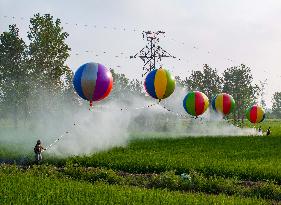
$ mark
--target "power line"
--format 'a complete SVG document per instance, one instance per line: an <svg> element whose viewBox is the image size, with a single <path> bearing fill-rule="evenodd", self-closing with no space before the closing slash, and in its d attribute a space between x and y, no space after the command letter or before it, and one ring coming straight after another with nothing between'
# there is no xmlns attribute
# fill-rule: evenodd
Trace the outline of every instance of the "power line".
<svg viewBox="0 0 281 205"><path fill-rule="evenodd" d="M162 58L169 57L176 58L164 50L160 47L158 52L156 47L150 45L157 45L150 41L158 41L155 43L159 43L159 39L158 35L166 33L162 31L153 32L149 31L142 31L143 37L148 41L148 46L144 47L140 52L133 56L129 56L132 58L140 57L144 63L143 68L145 72L142 76L143 76L148 72L156 68L156 64L161 62ZM125 26L115 26L103 25L80 23L82 24L76 23L71 23L67 20L61 23L61 25L71 25L74 27L79 27L84 28L90 30L98 30L98 29L115 31L130 32L141 32L142 30L138 28L129 28ZM2 18L16 20L30 20L30 17L20 17L4 15L3 14ZM166 37L171 41L181 46L185 46L188 44L184 41L182 41L172 37L172 38ZM176 60L183 62L189 63L189 60L186 60L185 57L181 57ZM233 63L237 62L236 60L229 58L222 58L228 62ZM192 49L195 51L200 49L200 46L196 45L189 49ZM209 55L215 54L215 52L213 49L212 51L208 50L207 53ZM153 57L154 54L153 50L155 48L157 56ZM95 54L96 57L101 54ZM75 53L75 55L79 55L79 53ZM117 54L114 58L118 58ZM165 53L161 53L162 50ZM155 37L154 34L157 34ZM135 56L139 54L139 56Z"/></svg>

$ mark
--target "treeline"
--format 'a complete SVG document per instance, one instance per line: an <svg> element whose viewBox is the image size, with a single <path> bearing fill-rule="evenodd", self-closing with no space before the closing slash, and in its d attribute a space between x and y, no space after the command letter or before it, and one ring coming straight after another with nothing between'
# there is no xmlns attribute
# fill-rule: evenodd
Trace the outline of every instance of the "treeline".
<svg viewBox="0 0 281 205"><path fill-rule="evenodd" d="M215 68L211 68L209 65L205 64L202 71L192 71L191 75L184 80L177 76L176 78L180 85L184 87L188 90L197 90L201 91L207 95L211 102L212 98L217 94L223 92L230 94L234 99L236 103L235 109L231 116L235 120L240 120L243 122L245 114L245 110L251 105L257 102L259 97L262 92L261 87L253 82L253 77L250 68L243 64L236 66L227 68L220 76Z"/></svg>
<svg viewBox="0 0 281 205"><path fill-rule="evenodd" d="M27 33L27 43L19 36L19 30L16 25L10 25L7 31L3 32L0 37L0 118L6 118L13 119L15 127L20 119L26 121L36 112L42 108L42 104L44 104L43 112L62 111L65 104L75 107L79 104L85 103L75 93L72 86L73 71L66 65L66 61L70 55L71 48L66 43L69 34L63 30L60 19L55 18L49 14L41 15L36 13L30 20L29 29ZM205 64L202 71L193 71L189 78L183 79L176 77L179 86L183 86L188 90L199 90L205 93L210 99L216 94L220 92L227 92L233 96L237 104L235 113L233 117L236 119L243 119L243 114L246 107L256 102L262 90L259 86L253 83L253 79L250 68L244 65L228 68L224 72L221 77L216 70ZM130 80L123 74L119 74L112 70L114 83L112 92L106 101L116 98L129 103L130 100L129 95L137 95L144 97L143 83L138 80ZM274 97L275 101L273 108L279 112L281 118L281 93L277 93Z"/></svg>
<svg viewBox="0 0 281 205"><path fill-rule="evenodd" d="M51 102L53 97L62 96L66 96L72 91L72 71L64 64L69 55L70 47L65 43L68 33L64 32L59 19L55 19L49 14L43 16L36 14L30 21L29 30L27 34L28 44L20 37L19 30L16 25L10 25L8 31L2 33L0 37L0 88L1 118L7 118L12 117L16 126L19 117L26 119L32 114L31 111L36 109L42 102L46 102L45 105L50 107L44 107L47 111L51 106L56 109L55 104Z"/></svg>
<svg viewBox="0 0 281 205"><path fill-rule="evenodd" d="M25 121L29 120L31 116L38 112L44 114L52 112L62 112L64 107L73 105L73 109L79 105L86 103L79 98L74 91L72 84L73 72L66 64L66 60L70 55L71 48L66 43L69 34L63 30L60 19L56 19L49 14L41 15L36 13L30 20L29 30L27 33L27 43L19 36L19 30L16 25L10 25L7 31L3 32L0 37L0 119L13 119L15 126L17 126L18 121ZM107 100L118 97L117 95L125 100L129 101L128 94L143 94L142 85L140 81L136 80L130 80L123 74L119 74L112 70L114 80L114 87L110 96Z"/></svg>
<svg viewBox="0 0 281 205"><path fill-rule="evenodd" d="M243 64L236 66L231 67L226 69L222 74L219 74L215 68L212 68L208 65L204 63L202 71L195 71L193 70L190 76L182 80L179 76L175 76L179 86L180 85L188 90L197 90L201 91L207 95L210 100L217 94L223 92L227 93L233 96L236 103L235 110L230 116L231 119L232 117L235 121L239 120L244 121L245 113L246 109L250 106L256 103L260 104L264 108L266 108L266 105L264 97L265 91L266 81L259 81L259 84L254 83L251 69L247 66ZM266 118L276 118L281 119L281 92L275 92L272 98L272 109L266 109Z"/></svg>

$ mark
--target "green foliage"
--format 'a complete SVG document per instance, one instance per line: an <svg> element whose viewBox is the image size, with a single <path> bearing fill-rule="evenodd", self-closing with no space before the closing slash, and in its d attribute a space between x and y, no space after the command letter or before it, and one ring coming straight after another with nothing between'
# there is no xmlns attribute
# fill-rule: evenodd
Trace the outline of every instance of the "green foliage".
<svg viewBox="0 0 281 205"><path fill-rule="evenodd" d="M111 184L118 184L116 183L122 184L122 177L118 176L113 170L101 168L94 168L88 167L86 168L82 167L68 166L64 168L63 173L63 174L68 176L73 179L77 179L86 181L90 182L101 181L107 182Z"/></svg>
<svg viewBox="0 0 281 205"><path fill-rule="evenodd" d="M30 68L32 91L32 98L30 98L30 103L33 107L32 111L36 110L36 108L41 109L41 103L44 102L45 108L51 111L49 112L62 110L63 105L66 99L69 100L68 97L72 97L69 93L70 86L69 78L73 76L69 68L65 64L66 61L70 54L69 55L70 48L65 42L69 34L63 31L60 19L54 19L54 17L49 14L41 15L39 13L34 15L34 17L30 19L30 24L28 34L28 38L30 42L28 49L29 59L28 64Z"/></svg>
<svg viewBox="0 0 281 205"><path fill-rule="evenodd" d="M34 17L30 19L30 30L28 33L28 39L30 40L29 49L30 60L29 65L31 66L33 74L33 79L36 87L47 89L54 92L62 86L61 76L65 75L67 68L64 64L69 55L70 47L65 43L65 39L70 35L62 30L60 18L55 20L50 14L46 14L42 16L39 13L34 15Z"/></svg>
<svg viewBox="0 0 281 205"><path fill-rule="evenodd" d="M261 87L253 83L253 77L250 68L245 65L236 66L228 68L223 72L223 77L221 78L218 74L216 69L213 69L206 64L204 64L203 71L195 71L193 70L190 76L183 81L179 76L176 76L177 83L182 87L184 87L188 90L196 90L201 91L206 94L210 101L217 94L221 92L225 92L233 96L236 103L234 111L229 117L235 119L234 123L238 120L242 119L242 124L244 121L244 115L246 108L255 103L259 95L261 98L261 104L265 107L264 95L264 91L266 83L266 79L264 82L260 81Z"/></svg>
<svg viewBox="0 0 281 205"><path fill-rule="evenodd" d="M260 105L264 108L266 107L265 98L265 90L267 83L267 79L263 80L265 81L259 81L260 87L259 85L260 97Z"/></svg>
<svg viewBox="0 0 281 205"><path fill-rule="evenodd" d="M281 157L279 150L280 141L278 137L261 137L255 136L253 137L221 137L211 138L205 137L184 139L157 139L137 140L133 142L126 148L115 148L108 152L98 153L92 156L86 157L77 157L68 159L68 161L74 164L76 163L82 166L108 167L117 170L121 170L133 173L159 173L174 170L178 173L188 172L191 170L195 170L209 176L236 177L242 180L265 180L263 179L275 180L281 184L281 175L278 171L281 167L279 166Z"/></svg>
<svg viewBox="0 0 281 205"><path fill-rule="evenodd" d="M72 78L73 72L65 64L66 59L68 58L70 49L65 41L69 34L64 32L59 19L54 20L53 16L46 14L42 16L37 13L30 21L28 36L30 44L27 46L23 40L19 36L19 29L14 25L9 25L9 31L1 33L0 42L0 94L1 116L9 119L12 114L14 124L17 128L19 118L26 120L37 111L40 110L41 102L44 101L47 107L58 110L58 105L63 104L64 100L69 100L70 97L74 99L74 93L72 87Z"/></svg>
<svg viewBox="0 0 281 205"><path fill-rule="evenodd" d="M149 189L131 187L124 185L110 185L101 181L90 184L92 178L87 178L89 182L84 180L80 181L75 181L78 178L66 177L59 173L63 172L57 168L46 166L35 166L31 169L24 170L14 166L0 166L0 182L1 180L0 194L1 204L23 204L38 203L38 201L43 204L87 204L91 203L98 204L161 204L165 201L165 204L201 204L210 203L223 204L227 203L232 204L266 204L266 201L258 199L254 196L251 198L245 198L237 196L228 196L219 193L215 195L206 195L203 193L184 193L173 191L154 189ZM152 178L151 183L161 188L165 188L179 190L183 184L183 180L177 176L172 172L167 172ZM96 170L97 172L105 173L106 170ZM100 174L100 177L103 181L105 175ZM269 193L270 188L267 188L265 193Z"/></svg>
<svg viewBox="0 0 281 205"><path fill-rule="evenodd" d="M149 186L157 188L167 188L171 190L179 190L179 187L181 178L177 175L176 176L174 171L168 171L161 174L153 176L151 182Z"/></svg>
<svg viewBox="0 0 281 205"><path fill-rule="evenodd" d="M233 110L234 115L234 119L242 119L243 122L245 110L251 105L255 103L259 89L258 85L253 85L253 77L250 68L242 64L239 66L231 67L225 70L223 74L224 81L223 90L225 92L230 94L234 98L236 105L234 111Z"/></svg>
<svg viewBox="0 0 281 205"><path fill-rule="evenodd" d="M272 104L273 102L272 109L272 114L278 118L281 118L281 92L275 92L272 99Z"/></svg>
<svg viewBox="0 0 281 205"><path fill-rule="evenodd" d="M208 137L169 139L148 139L152 136L144 135L142 139L135 139L125 148L117 148L90 156L71 157L66 159L51 158L45 154L45 164L37 166L10 166L4 165L0 166L0 179L2 184L3 179L8 177L13 186L20 186L20 181L14 182L11 176L25 178L50 181L45 185L47 190L55 183L57 187L61 183L69 184L78 182L83 190L90 186L96 187L99 182L107 183L110 188L116 186L125 189L134 186L150 189L157 192L164 189L169 194L181 191L185 195L189 192L196 192L200 195L219 196L226 195L230 198L236 198L233 203L237 203L237 197L249 197L256 202L264 202L260 199L269 200L268 203L281 201L281 188L280 161L281 157L279 153L280 142L279 138L280 128L280 121L266 121L261 124L263 129L272 126L273 137L220 137L212 138ZM23 156L18 152L12 153L11 150L20 150L20 146L1 148L0 157L9 157L17 160L17 156ZM63 198L74 196L66 194L74 189L70 187L61 193ZM24 192L18 192L32 200L32 196ZM87 196L82 191L80 200L86 200ZM0 188L3 193L10 193L8 188L4 190ZM37 190L40 194L42 189Z"/></svg>
<svg viewBox="0 0 281 205"><path fill-rule="evenodd" d="M281 175L279 171L281 167L280 142L277 136L281 133L280 122L270 121L262 124L262 128L272 127L273 137L243 137L215 138L147 139L132 141L127 148L115 148L109 151L95 154L91 156L73 157L66 159L61 159L51 156L45 155L47 159L43 165L32 166L33 154L21 149L20 143L3 147L0 151L0 162L24 164L26 166L0 166L0 204L33 204L39 201L43 204L109 204L160 204L164 202L168 204L224 203L243 204L257 204L266 202L255 198L280 201L281 191ZM66 42L69 33L64 32L59 19L55 19L49 14L44 15L36 14L30 21L28 36L30 43L28 47L19 36L19 29L14 25L9 26L9 31L2 33L0 37L0 98L1 110L6 109L8 115L12 114L16 125L20 113L26 120L31 112L30 107L35 105L46 92L49 100L49 108L53 108L60 98L64 101L71 99L77 102L77 97L72 88L73 73L69 67L65 65L70 49ZM255 101L259 90L258 86L253 84L253 79L250 68L244 65L228 68L223 74L223 81L216 71L205 64L202 71L193 71L190 78L183 80L176 76L177 84L204 92L210 99L222 90L231 94L236 101L237 105L235 116L240 119L246 108ZM108 100L115 98L121 99L126 103L131 103L128 96L143 95L142 83L137 80L130 80L123 74L118 74L112 70L114 81L113 91ZM273 109L275 113L280 112L280 92L273 96ZM198 194L173 192L177 190L185 192L203 192ZM167 129L165 123L161 130ZM137 186L142 188L133 188L128 186ZM137 120L150 121L141 118ZM49 99L49 96L58 98ZM240 197L253 197L249 199ZM28 100L33 98L34 102ZM234 197L225 195L235 195Z"/></svg>
<svg viewBox="0 0 281 205"><path fill-rule="evenodd" d="M209 65L205 64L203 66L203 71L192 71L192 73L189 78L186 81L187 86L189 90L197 90L202 92L211 100L213 96L221 92L223 80L222 79L218 74L216 69L211 68Z"/></svg>
<svg viewBox="0 0 281 205"><path fill-rule="evenodd" d="M28 81L29 75L28 70L26 64L26 46L23 40L19 36L19 29L14 25L9 25L9 32L3 32L0 37L0 93L1 99L0 101L2 109L11 114L14 120L15 126L17 126L17 122L20 114L27 115L27 103L26 99L29 94L29 88Z"/></svg>
<svg viewBox="0 0 281 205"><path fill-rule="evenodd" d="M113 78L113 88L108 100L113 99L117 99L120 101L121 101L126 104L130 104L132 101L131 102L131 97L136 96L143 97L144 95L143 90L143 86L141 82L139 80L135 79L131 80L127 78L124 74L120 74L111 69L111 71Z"/></svg>
<svg viewBox="0 0 281 205"><path fill-rule="evenodd" d="M67 179L56 179L56 180L44 177L36 177L24 174L0 174L0 179L1 183L0 194L1 204L10 204L11 202L14 204L34 204L39 202L43 204L164 204L207 204L211 203L220 204L266 204L265 201L252 198L231 197L223 195L209 195L189 193L171 192L163 190L149 190L141 188L134 188L125 186L113 185L109 185L102 183L92 184L85 182L78 182Z"/></svg>

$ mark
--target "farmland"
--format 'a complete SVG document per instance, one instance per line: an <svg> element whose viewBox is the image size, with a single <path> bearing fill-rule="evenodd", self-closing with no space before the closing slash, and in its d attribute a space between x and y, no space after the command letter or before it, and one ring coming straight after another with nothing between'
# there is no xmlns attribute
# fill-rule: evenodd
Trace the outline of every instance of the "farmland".
<svg viewBox="0 0 281 205"><path fill-rule="evenodd" d="M0 57L0 204L154 204L281 204L281 105L280 68L281 31L277 22L281 17L281 2L275 1L240 1L119 1L29 1L29 5L22 1L0 1L1 14Z"/></svg>
<svg viewBox="0 0 281 205"><path fill-rule="evenodd" d="M6 162L13 163L13 160L21 165L8 165L2 164L0 168L0 178L1 188L0 201L7 205L11 200L15 204L27 204L34 203L40 200L44 204L87 204L91 202L98 204L159 204L163 202L170 204L207 204L211 203L224 204L276 204L281 202L281 176L280 172L281 156L279 149L281 145L279 136L281 132L278 121L269 121L261 124L264 130L270 125L272 129L272 136L216 137L176 137L170 138L166 136L162 138L160 134L133 134L132 139L126 147L118 147L105 151L86 156L76 156L65 158L59 158L46 154L42 165L33 165L31 160L32 152L26 154L27 160L21 161L21 152L12 145L2 146L0 155L2 159L10 159Z"/></svg>
<svg viewBox="0 0 281 205"><path fill-rule="evenodd" d="M13 204L34 204L39 201L43 204L123 204L162 204L165 200L165 204L194 204L211 203L222 204L226 203L233 204L266 204L266 201L249 198L229 197L225 195L205 195L201 193L190 193L172 192L165 190L156 189L152 190L134 187L115 185L109 185L103 182L99 182L94 184L87 182L81 182L68 179L59 179L51 177L42 176L40 177L32 175L28 173L18 173L3 174L3 166L0 174L1 190L0 194L1 204L9 203L13 202ZM15 169L13 168L6 168L7 169Z"/></svg>

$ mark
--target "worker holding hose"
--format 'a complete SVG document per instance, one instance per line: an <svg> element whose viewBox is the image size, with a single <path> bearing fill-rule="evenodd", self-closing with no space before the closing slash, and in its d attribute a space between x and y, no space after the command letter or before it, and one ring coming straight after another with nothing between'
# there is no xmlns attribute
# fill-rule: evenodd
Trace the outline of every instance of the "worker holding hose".
<svg viewBox="0 0 281 205"><path fill-rule="evenodd" d="M45 149L46 150L42 145L40 140L37 140L37 142L34 148L35 158L36 163L39 164L39 163L42 159L42 153Z"/></svg>
<svg viewBox="0 0 281 205"><path fill-rule="evenodd" d="M40 162L41 160L42 162L42 152L46 150L51 148L54 145L60 141L65 135L61 135L58 139L56 139L53 143L49 145L48 145L45 149L42 145L40 140L37 140L37 142L34 148L35 158L36 163L39 164ZM68 134L69 132L70 131L66 131L65 134ZM74 126L76 125L74 122Z"/></svg>

